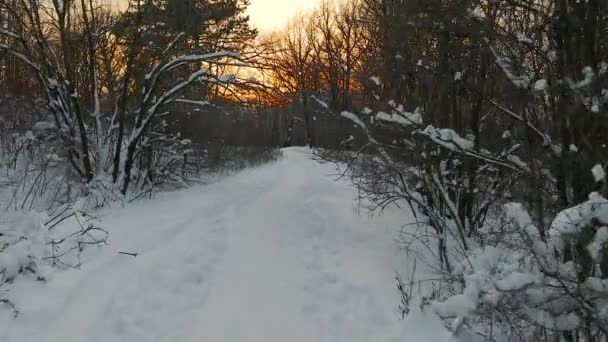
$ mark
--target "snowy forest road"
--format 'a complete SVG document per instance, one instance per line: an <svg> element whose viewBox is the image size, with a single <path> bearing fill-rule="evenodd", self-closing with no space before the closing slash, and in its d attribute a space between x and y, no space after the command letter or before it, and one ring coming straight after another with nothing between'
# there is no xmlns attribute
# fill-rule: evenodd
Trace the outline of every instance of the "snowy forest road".
<svg viewBox="0 0 608 342"><path fill-rule="evenodd" d="M110 245L89 253L82 269L51 273L46 284L22 284L13 295L20 306L21 316L5 325L3 315L0 323L9 328L0 332L0 341L96 342L209 341L283 342L314 341L402 341L402 322L397 311L399 297L393 280L402 263L395 240L397 228L407 219L402 212L396 211L373 217L364 212L357 213L356 192L346 181L334 181L335 168L317 163L302 149L287 149L281 161L239 173L209 185L159 195L154 199L104 211L103 225L111 231ZM138 253L137 257L120 254L120 251Z"/></svg>

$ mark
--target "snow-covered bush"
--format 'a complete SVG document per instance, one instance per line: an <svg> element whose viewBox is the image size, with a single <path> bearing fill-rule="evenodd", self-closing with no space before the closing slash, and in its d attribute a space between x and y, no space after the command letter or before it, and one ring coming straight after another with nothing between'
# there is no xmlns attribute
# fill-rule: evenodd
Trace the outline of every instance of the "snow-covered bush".
<svg viewBox="0 0 608 342"><path fill-rule="evenodd" d="M606 279L608 260L608 201L594 192L587 202L560 212L551 225L549 239L541 239L527 212L520 204L510 203L505 205L506 224L513 226L518 243L497 241L494 245L478 246L456 263L452 275L460 278L464 287L460 293L431 304L439 316L450 320L451 327L456 331L466 322L475 329L488 329L489 324L474 324L492 320L503 325L502 330L495 338L506 340L519 338L534 339L548 331L553 333L574 331L582 328L591 336L605 336L608 323L608 283ZM484 335L491 335L490 331L478 331ZM503 329L510 326L511 330Z"/></svg>
<svg viewBox="0 0 608 342"><path fill-rule="evenodd" d="M192 153L190 142L167 129L174 104L181 104L198 107L212 105L209 101L197 98L196 92L186 90L201 86L233 92L235 87L252 87L250 83L237 77L223 77L215 71L226 66L244 65L238 53L229 51L202 52L197 49L186 51L180 48L186 44L187 33L171 32L143 24L143 14L124 13L115 18L106 15L92 3L56 2L49 4L34 0L19 4L0 0L0 10L9 13L24 13L22 20L14 20L14 26L0 29L0 51L33 71L46 100L45 111L49 116L33 124L26 139L39 132L46 140L36 142L37 146L44 141L44 158L67 165L70 170L68 179L86 195L89 190L98 196L109 196L96 201L104 204L118 194L146 192L162 183L182 184L186 175L187 156ZM104 58L104 49L114 49L114 60L108 66L98 61ZM72 37L64 32L75 35L85 43L83 47L74 47ZM39 8L43 8L52 24L47 25L40 18ZM152 38L160 40L163 48L156 46Z"/></svg>
<svg viewBox="0 0 608 342"><path fill-rule="evenodd" d="M541 4L522 1L496 2L472 2L469 7L447 2L444 7L407 7L408 11L398 12L403 22L399 32L405 41L375 53L388 61L377 69L367 107L334 115L359 130L359 135L344 136L344 151L318 151L321 157L343 165L365 201L377 210L395 202L416 214L415 230L409 222L401 239L405 247L432 269L434 276L419 282L398 282L404 304L421 305L437 313L456 334L473 334L487 340L530 340L603 341L607 336L605 288L608 271L605 253L607 235L605 210L608 187L605 171L608 158L605 135L608 124L608 72L605 66L608 54L605 36L598 31L608 16L606 8L592 7L599 2ZM421 290L424 300L412 301L412 285ZM582 48L583 40L594 48Z"/></svg>
<svg viewBox="0 0 608 342"><path fill-rule="evenodd" d="M421 306L427 306L443 319L455 334L473 334L496 340L534 340L542 337L577 336L595 340L607 335L606 307L608 268L608 203L601 193L593 192L585 202L552 213L556 205L553 179L543 179L544 185L537 190L550 194L540 214L534 216L535 202L531 201L525 181L536 176L536 171L514 153L513 146L494 154L475 145L474 140L462 137L453 130L412 125L403 144L386 143L373 126L369 127L357 118L352 121L365 132L369 142L355 152L318 151L320 156L347 166L346 171L360 191L361 198L378 210L394 202L408 206L416 213L418 228L413 230L408 226L402 240L404 247L429 264L436 274L425 288L433 290L424 292ZM403 307L412 303L412 285L399 281ZM602 189L604 178L597 169L589 171L588 180ZM544 177L551 177L550 170L544 169ZM514 199L527 202L515 203Z"/></svg>
<svg viewBox="0 0 608 342"><path fill-rule="evenodd" d="M88 215L80 208L85 201L81 201L72 205L67 205L52 211L41 213L33 211L7 212L0 217L0 302L9 306L17 316L18 304L10 301L10 289L18 277L29 277L38 281L44 281L47 269L51 267L70 268L78 268L81 264L81 254L89 247L103 245L107 242L108 235L106 231L100 227L97 219Z"/></svg>
<svg viewBox="0 0 608 342"><path fill-rule="evenodd" d="M46 210L72 201L83 193L79 190L81 182L62 157L64 152L64 145L57 141L52 131L42 130L27 130L23 132L8 129L7 134L10 138L5 140L0 147L0 154L4 155L2 162L2 173L5 180L5 186L0 193L0 209L5 210Z"/></svg>

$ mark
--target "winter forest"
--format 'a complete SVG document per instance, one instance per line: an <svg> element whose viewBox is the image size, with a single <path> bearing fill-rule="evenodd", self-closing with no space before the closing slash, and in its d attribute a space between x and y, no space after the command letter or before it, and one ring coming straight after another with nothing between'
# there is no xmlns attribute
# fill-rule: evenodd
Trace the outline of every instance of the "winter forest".
<svg viewBox="0 0 608 342"><path fill-rule="evenodd" d="M321 0L309 9L286 13L268 7L266 20L286 21L271 30L257 28L248 9L262 0L0 0L0 342L305 341L501 341L608 342L608 67L608 0Z"/></svg>

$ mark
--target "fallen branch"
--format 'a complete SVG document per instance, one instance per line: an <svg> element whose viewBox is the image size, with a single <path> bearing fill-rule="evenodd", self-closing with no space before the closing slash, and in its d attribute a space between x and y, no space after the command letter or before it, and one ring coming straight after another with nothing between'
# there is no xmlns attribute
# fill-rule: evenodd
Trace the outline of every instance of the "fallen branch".
<svg viewBox="0 0 608 342"><path fill-rule="evenodd" d="M132 253L128 252L118 251L118 254L126 255L134 257L136 257L140 254L138 253Z"/></svg>

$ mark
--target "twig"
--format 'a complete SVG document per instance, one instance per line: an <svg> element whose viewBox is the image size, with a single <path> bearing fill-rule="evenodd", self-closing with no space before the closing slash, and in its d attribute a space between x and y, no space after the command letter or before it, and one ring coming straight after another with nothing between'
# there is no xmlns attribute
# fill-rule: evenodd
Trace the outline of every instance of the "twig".
<svg viewBox="0 0 608 342"><path fill-rule="evenodd" d="M14 318L17 318L19 314L19 311L17 310L15 305L9 300L4 298L0 298L0 304L4 304L8 306L13 312Z"/></svg>
<svg viewBox="0 0 608 342"><path fill-rule="evenodd" d="M118 254L128 255L129 256L136 257L140 254L138 253L132 253L128 252L118 251Z"/></svg>

